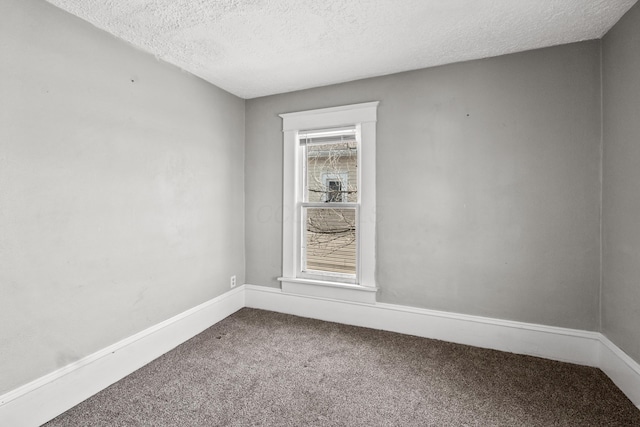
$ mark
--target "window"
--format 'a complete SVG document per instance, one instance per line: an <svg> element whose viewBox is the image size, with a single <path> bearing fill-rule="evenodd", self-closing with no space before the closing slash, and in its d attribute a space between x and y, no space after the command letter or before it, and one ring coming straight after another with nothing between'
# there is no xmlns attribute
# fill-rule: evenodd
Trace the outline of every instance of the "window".
<svg viewBox="0 0 640 427"><path fill-rule="evenodd" d="M317 191L322 194L322 201L330 203L342 203L357 200L357 189L349 186L349 173L356 175L357 171L354 167L350 172L342 171L344 172L332 173L322 172L322 180L323 186ZM342 162L349 161L354 162L354 166L355 166L356 159L342 159ZM337 165L341 167L345 165ZM352 178L351 182L354 182Z"/></svg>
<svg viewBox="0 0 640 427"><path fill-rule="evenodd" d="M327 190L326 192L325 201L331 203L338 203L343 202L342 188L342 181L338 179L325 179L325 186Z"/></svg>
<svg viewBox="0 0 640 427"><path fill-rule="evenodd" d="M361 104L280 115L283 119L284 146L283 243L283 276L279 279L285 292L371 303L375 302L375 126L378 102Z"/></svg>
<svg viewBox="0 0 640 427"><path fill-rule="evenodd" d="M356 215L358 206L357 187L358 142L360 138L356 125L347 128L337 129L327 129L298 132L298 144L302 160L302 174L301 185L303 189L300 206L302 210L303 226L301 248L301 262L300 277L327 279L355 283L356 279L357 227Z"/></svg>

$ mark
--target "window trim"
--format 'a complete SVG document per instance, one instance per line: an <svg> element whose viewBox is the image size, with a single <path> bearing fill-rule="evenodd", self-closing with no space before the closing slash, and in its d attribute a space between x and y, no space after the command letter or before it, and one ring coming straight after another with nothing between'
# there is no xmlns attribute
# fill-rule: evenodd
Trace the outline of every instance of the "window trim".
<svg viewBox="0 0 640 427"><path fill-rule="evenodd" d="M375 228L376 224L375 215L376 197L375 193L376 135L377 108L379 101L281 114L283 122L283 140L284 146L283 167L283 270L280 279L283 292L358 302L375 303L375 295L377 290L375 278ZM358 161L359 207L357 266L357 283L351 284L328 280L317 280L299 277L302 221L299 207L301 190L300 179L302 168L299 152L298 133L303 130L335 128L353 125L359 126L361 134L360 149Z"/></svg>

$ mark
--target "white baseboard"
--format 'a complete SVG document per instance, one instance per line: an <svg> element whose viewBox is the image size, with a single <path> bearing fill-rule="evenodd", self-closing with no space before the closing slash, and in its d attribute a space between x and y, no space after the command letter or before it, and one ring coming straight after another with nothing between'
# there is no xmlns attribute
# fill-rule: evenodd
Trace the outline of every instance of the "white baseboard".
<svg viewBox="0 0 640 427"><path fill-rule="evenodd" d="M605 336L601 336L601 342L602 342L600 358L600 368L629 398L640 410L640 365L631 358Z"/></svg>
<svg viewBox="0 0 640 427"><path fill-rule="evenodd" d="M380 303L366 304L287 294L276 288L250 285L245 285L245 301L247 307L255 308L346 324L384 330L503 351L601 368L636 406L640 407L640 366L599 332L594 332L503 320Z"/></svg>
<svg viewBox="0 0 640 427"><path fill-rule="evenodd" d="M601 368L640 410L640 365L600 333L517 322L381 303L373 304L341 301L282 293L280 289L260 286L244 285L209 301L10 392L0 396L0 426L37 426L55 417L223 319L243 307L250 307L352 325L413 335L596 367Z"/></svg>
<svg viewBox="0 0 640 427"><path fill-rule="evenodd" d="M294 295L282 293L279 289L260 286L245 285L246 291L245 299L247 307L251 307L341 323L406 334L539 357L597 367L598 361L599 333L539 325L409 307L382 303L366 304Z"/></svg>
<svg viewBox="0 0 640 427"><path fill-rule="evenodd" d="M10 392L0 396L0 426L38 426L60 414L131 373L230 315L244 307L244 287L235 289L99 351Z"/></svg>

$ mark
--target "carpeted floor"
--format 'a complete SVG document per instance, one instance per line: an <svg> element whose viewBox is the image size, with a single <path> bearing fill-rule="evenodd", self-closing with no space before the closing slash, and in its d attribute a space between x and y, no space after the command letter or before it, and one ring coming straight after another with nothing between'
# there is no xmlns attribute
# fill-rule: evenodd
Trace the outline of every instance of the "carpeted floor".
<svg viewBox="0 0 640 427"><path fill-rule="evenodd" d="M606 376L598 369L415 337L245 308L53 420L46 426L383 426L640 426L640 412Z"/></svg>

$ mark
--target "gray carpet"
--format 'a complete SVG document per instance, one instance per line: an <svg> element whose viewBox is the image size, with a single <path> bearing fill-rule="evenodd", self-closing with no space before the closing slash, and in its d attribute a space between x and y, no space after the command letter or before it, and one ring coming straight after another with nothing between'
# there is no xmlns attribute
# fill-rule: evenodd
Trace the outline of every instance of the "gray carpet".
<svg viewBox="0 0 640 427"><path fill-rule="evenodd" d="M606 376L598 369L415 337L331 323L245 308L53 420L46 426L443 426L640 426L640 412Z"/></svg>

